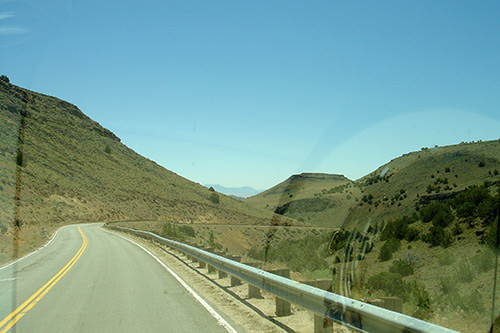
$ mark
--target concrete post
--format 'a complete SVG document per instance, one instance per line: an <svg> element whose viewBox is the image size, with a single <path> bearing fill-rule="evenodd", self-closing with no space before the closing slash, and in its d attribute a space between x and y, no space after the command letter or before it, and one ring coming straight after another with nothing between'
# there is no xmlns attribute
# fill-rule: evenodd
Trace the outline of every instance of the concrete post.
<svg viewBox="0 0 500 333"><path fill-rule="evenodd" d="M242 284L241 280L233 276L231 276L231 281L230 286L232 287L237 286ZM241 261L241 256L231 256L227 258L230 259L234 261L239 262Z"/></svg>
<svg viewBox="0 0 500 333"><path fill-rule="evenodd" d="M223 272L225 271L219 270L218 271L218 278L221 279L227 277L227 273ZM218 250L214 250L214 254L219 256L223 256L223 252Z"/></svg>
<svg viewBox="0 0 500 333"><path fill-rule="evenodd" d="M278 317L282 316L286 316L291 314L291 303L278 297L276 297L276 314ZM267 270L267 272L284 277L289 279L290 277L290 270L288 269L275 269L271 270Z"/></svg>
<svg viewBox="0 0 500 333"><path fill-rule="evenodd" d="M331 333L333 329L333 322L325 317L320 315L314 314L314 333ZM323 290L332 291L332 279L317 279L315 280L301 281L301 283L309 285Z"/></svg>
<svg viewBox="0 0 500 333"><path fill-rule="evenodd" d="M248 297L251 298L262 298L262 296L259 288L256 287L250 284L248 286ZM246 262L248 263L244 263L244 264L257 268L259 268L261 264L257 262Z"/></svg>

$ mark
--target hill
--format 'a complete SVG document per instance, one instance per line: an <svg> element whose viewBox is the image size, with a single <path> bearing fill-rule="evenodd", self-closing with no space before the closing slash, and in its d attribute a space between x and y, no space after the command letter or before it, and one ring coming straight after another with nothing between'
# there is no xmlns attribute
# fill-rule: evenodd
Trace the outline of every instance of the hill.
<svg viewBox="0 0 500 333"><path fill-rule="evenodd" d="M14 233L21 238L20 246L33 248L41 242L40 229L51 230L64 223L137 219L199 223L264 224L273 214L250 207L238 200L213 192L201 185L190 181L141 156L120 142L117 136L88 117L74 105L59 99L30 91L0 80L0 230L3 250L12 244L11 237ZM21 234L32 230L33 239L27 239Z"/></svg>
<svg viewBox="0 0 500 333"><path fill-rule="evenodd" d="M374 220L387 221L411 214L417 206L440 198L444 199L454 195L468 186L482 184L486 181L494 181L500 168L500 140L465 143L441 147L424 148L420 151L408 153L392 160L371 173L353 182L342 175L306 173L292 176L283 182L255 196L246 199L245 202L257 208L265 209L318 226L351 228L362 221Z"/></svg>
<svg viewBox="0 0 500 333"><path fill-rule="evenodd" d="M257 208L263 209L315 225L322 226L336 227L341 225L347 216L353 197L359 190L353 187L354 183L343 175L315 173L303 173L298 175L293 175L283 182L255 196L246 199L245 202ZM345 191L348 195L343 194Z"/></svg>
<svg viewBox="0 0 500 333"><path fill-rule="evenodd" d="M315 206L299 205L307 200L322 199L322 205L315 216L321 216L322 209L342 198L352 197L351 201L344 201L348 205L344 220L332 219L327 226L344 228L316 235L305 234L301 240L279 238L268 246L263 242L254 245L248 254L254 258L280 262L311 277L334 278L334 292L359 299L395 296L403 299L403 313L455 329L468 332L488 331L495 272L495 252L498 217L500 176L500 140L464 143L444 147L424 148L420 151L409 153L394 159L361 179L328 189L326 181L314 184L315 190L297 199L295 192L275 212L300 219L314 216L309 210ZM306 222L318 225L325 220L312 220ZM260 197L259 205L266 205L265 197ZM268 204L273 204L277 198L270 197ZM287 186L279 185L283 194Z"/></svg>
<svg viewBox="0 0 500 333"><path fill-rule="evenodd" d="M357 204L353 206L345 224L346 228L369 216L373 220L379 220L388 221L415 212L415 208L435 200L442 200L452 197L469 186L497 180L500 167L500 140L492 141L464 143L449 146L429 148L424 148L420 151L409 153L394 159L368 175L356 181L355 184L361 191L362 196L358 198Z"/></svg>

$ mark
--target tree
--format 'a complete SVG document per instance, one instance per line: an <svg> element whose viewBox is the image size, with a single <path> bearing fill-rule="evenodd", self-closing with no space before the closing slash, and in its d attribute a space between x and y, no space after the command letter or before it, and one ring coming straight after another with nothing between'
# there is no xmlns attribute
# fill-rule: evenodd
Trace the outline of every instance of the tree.
<svg viewBox="0 0 500 333"><path fill-rule="evenodd" d="M7 83L10 83L10 79L5 75L1 75L0 77L0 81L1 80Z"/></svg>
<svg viewBox="0 0 500 333"><path fill-rule="evenodd" d="M209 200L215 204L219 204L220 200L218 194L214 192L215 193L211 193L209 197Z"/></svg>

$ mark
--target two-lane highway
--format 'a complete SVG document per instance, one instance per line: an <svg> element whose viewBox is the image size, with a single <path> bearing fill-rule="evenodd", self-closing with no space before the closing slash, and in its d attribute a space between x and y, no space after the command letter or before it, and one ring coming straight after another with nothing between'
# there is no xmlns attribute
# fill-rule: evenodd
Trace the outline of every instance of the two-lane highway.
<svg viewBox="0 0 500 333"><path fill-rule="evenodd" d="M107 332L168 331L174 332L195 331L226 332L232 328L221 318L216 318L198 301L154 258L137 246L122 238L99 228L97 223L88 225L70 226L61 228L53 241L42 250L14 264L0 270L0 332L8 331L27 332L74 332L103 331Z"/></svg>

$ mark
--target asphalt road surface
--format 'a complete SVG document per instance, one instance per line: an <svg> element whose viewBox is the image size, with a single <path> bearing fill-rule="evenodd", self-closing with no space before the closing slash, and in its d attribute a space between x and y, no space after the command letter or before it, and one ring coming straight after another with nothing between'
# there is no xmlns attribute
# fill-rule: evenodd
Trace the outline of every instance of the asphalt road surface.
<svg viewBox="0 0 500 333"><path fill-rule="evenodd" d="M201 332L224 332L231 331L229 324L211 313L154 258L136 245L118 236L98 228L98 223L89 225L69 226L61 228L51 243L41 250L28 257L0 270L0 332Z"/></svg>

